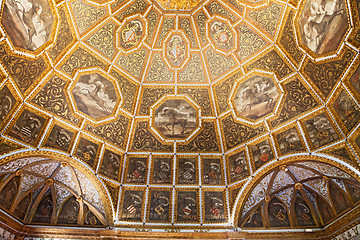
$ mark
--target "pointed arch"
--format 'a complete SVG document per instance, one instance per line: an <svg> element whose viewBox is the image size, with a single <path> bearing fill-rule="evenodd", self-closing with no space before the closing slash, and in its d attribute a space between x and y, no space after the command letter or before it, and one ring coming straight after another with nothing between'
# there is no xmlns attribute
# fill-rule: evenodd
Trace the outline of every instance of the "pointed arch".
<svg viewBox="0 0 360 240"><path fill-rule="evenodd" d="M58 153L43 151L30 151L12 155L0 160L0 198L2 193L10 195L12 200L8 206L1 208L26 224L59 225L77 225L84 226L86 225L103 227L112 224L112 215L110 199L105 188L95 174L84 165L76 160ZM70 199L73 205L77 206L76 220L73 216L64 216L63 208L71 209ZM18 187L8 188L13 183L14 179L18 179ZM6 189L7 193L3 193Z"/></svg>
<svg viewBox="0 0 360 240"><path fill-rule="evenodd" d="M322 156L299 155L286 157L279 161L268 165L258 172L238 194L233 213L234 221L234 226L244 227L249 226L246 222L249 222L250 217L263 206L263 212L262 219L266 228L276 228L281 227L274 224L267 224L271 220L266 218L272 214L266 211L272 200L276 197L287 209L290 224L288 228L297 227L323 227L334 220L337 216L345 214L353 207L357 205L360 199L356 202L352 201L352 197L347 186L354 186L355 192L355 199L358 194L359 178L358 171L347 163L342 164L341 160L336 161ZM335 197L341 198L337 203L342 205L340 210L336 211L333 205ZM337 196L330 192L333 188L337 191ZM259 196L259 191L265 192ZM296 205L302 205L302 208Z"/></svg>

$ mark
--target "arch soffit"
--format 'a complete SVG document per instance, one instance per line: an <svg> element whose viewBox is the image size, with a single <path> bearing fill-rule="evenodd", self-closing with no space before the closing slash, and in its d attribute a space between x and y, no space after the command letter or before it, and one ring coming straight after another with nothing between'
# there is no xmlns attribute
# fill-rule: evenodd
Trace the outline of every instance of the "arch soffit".
<svg viewBox="0 0 360 240"><path fill-rule="evenodd" d="M239 221L239 216L248 196L260 181L270 173L277 168L281 166L297 162L306 161L312 161L324 163L328 164L337 168L347 173L358 181L360 181L360 171L350 164L332 156L327 155L322 153L314 154L303 155L295 154L287 156L275 162L269 163L258 170L252 177L248 182L247 181L237 195L232 212L231 211L230 221L231 225L237 228Z"/></svg>
<svg viewBox="0 0 360 240"><path fill-rule="evenodd" d="M114 216L113 209L108 191L102 182L95 174L92 170L80 161L70 157L70 156L58 152L39 150L41 151L33 151L35 150L27 151L23 151L19 150L21 151L11 153L13 154L3 156L3 158L0 157L0 166L8 163L14 161L24 158L30 158L34 157L45 158L44 160L54 160L60 162L65 162L86 176L95 187L99 194L101 198L102 203L104 207L104 212L109 226L113 223Z"/></svg>

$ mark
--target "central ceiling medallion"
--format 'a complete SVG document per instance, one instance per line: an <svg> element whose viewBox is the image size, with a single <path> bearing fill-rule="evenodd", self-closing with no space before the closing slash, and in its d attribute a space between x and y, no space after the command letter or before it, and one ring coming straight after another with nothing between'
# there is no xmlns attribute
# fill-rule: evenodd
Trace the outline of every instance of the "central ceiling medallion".
<svg viewBox="0 0 360 240"><path fill-rule="evenodd" d="M88 72L84 72L80 73L75 84L71 89L71 94L74 100L77 110L85 114L93 119L98 120L105 118L113 114L117 108L120 101L120 96L118 95L118 91L115 82L108 80L108 78L97 72L92 71Z"/></svg>
<svg viewBox="0 0 360 240"><path fill-rule="evenodd" d="M156 2L158 2L164 10L191 10L202 0L156 0Z"/></svg>
<svg viewBox="0 0 360 240"><path fill-rule="evenodd" d="M153 107L152 116L152 124L155 129L164 139L173 140L184 140L190 136L199 126L199 111L197 107L185 97L179 96L168 96Z"/></svg>
<svg viewBox="0 0 360 240"><path fill-rule="evenodd" d="M239 81L236 86L231 102L234 108L236 115L241 118L244 118L251 121L256 121L265 116L273 112L277 103L280 98L281 92L279 88L271 75L258 72L255 72L246 78L245 81Z"/></svg>

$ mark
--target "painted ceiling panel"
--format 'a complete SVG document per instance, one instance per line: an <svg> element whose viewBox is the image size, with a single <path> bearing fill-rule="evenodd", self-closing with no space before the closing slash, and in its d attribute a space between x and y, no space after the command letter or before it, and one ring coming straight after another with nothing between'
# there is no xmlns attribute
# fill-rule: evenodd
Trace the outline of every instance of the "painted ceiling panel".
<svg viewBox="0 0 360 240"><path fill-rule="evenodd" d="M0 207L27 224L99 226L109 225L129 229L173 231L208 229L290 228L320 228L346 214L359 203L360 111L360 48L359 1L339 0L223 0L112 0L3 0L1 5L0 42L0 197L13 197L14 203ZM35 204L36 209L27 212L28 204ZM41 216L41 212L52 211L52 216ZM15 185L19 193L10 191Z"/></svg>

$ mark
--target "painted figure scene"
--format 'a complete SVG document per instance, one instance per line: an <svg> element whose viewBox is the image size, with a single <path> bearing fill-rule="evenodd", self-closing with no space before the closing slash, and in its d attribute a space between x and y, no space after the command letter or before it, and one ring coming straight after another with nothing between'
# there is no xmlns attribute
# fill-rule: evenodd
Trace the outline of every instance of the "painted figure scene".
<svg viewBox="0 0 360 240"><path fill-rule="evenodd" d="M37 49L43 45L49 40L51 31L54 21L54 17L47 0L5 0L4 9L2 16L2 23L12 42L15 46L32 51Z"/></svg>
<svg viewBox="0 0 360 240"><path fill-rule="evenodd" d="M116 90L111 82L100 75L96 73L94 74L84 75L80 76L80 77L74 88L72 92L78 109L82 112L88 115L93 118L97 119L105 117L113 113L117 100Z"/></svg>
<svg viewBox="0 0 360 240"><path fill-rule="evenodd" d="M171 100L167 100L162 104L155 110L155 126L165 137L172 138L186 138L191 131L195 128L197 124L196 115L196 110L188 103L184 100L180 99L175 99Z"/></svg>
<svg viewBox="0 0 360 240"><path fill-rule="evenodd" d="M256 120L272 112L279 97L279 93L272 79L271 78L257 75L256 75L240 84L235 94L234 103L236 112L239 116L254 120Z"/></svg>
<svg viewBox="0 0 360 240"><path fill-rule="evenodd" d="M321 54L336 50L349 27L347 20L347 15L345 2L342 0L308 0L306 3L304 8L300 17L299 25L301 34L301 38L304 44L316 54Z"/></svg>

